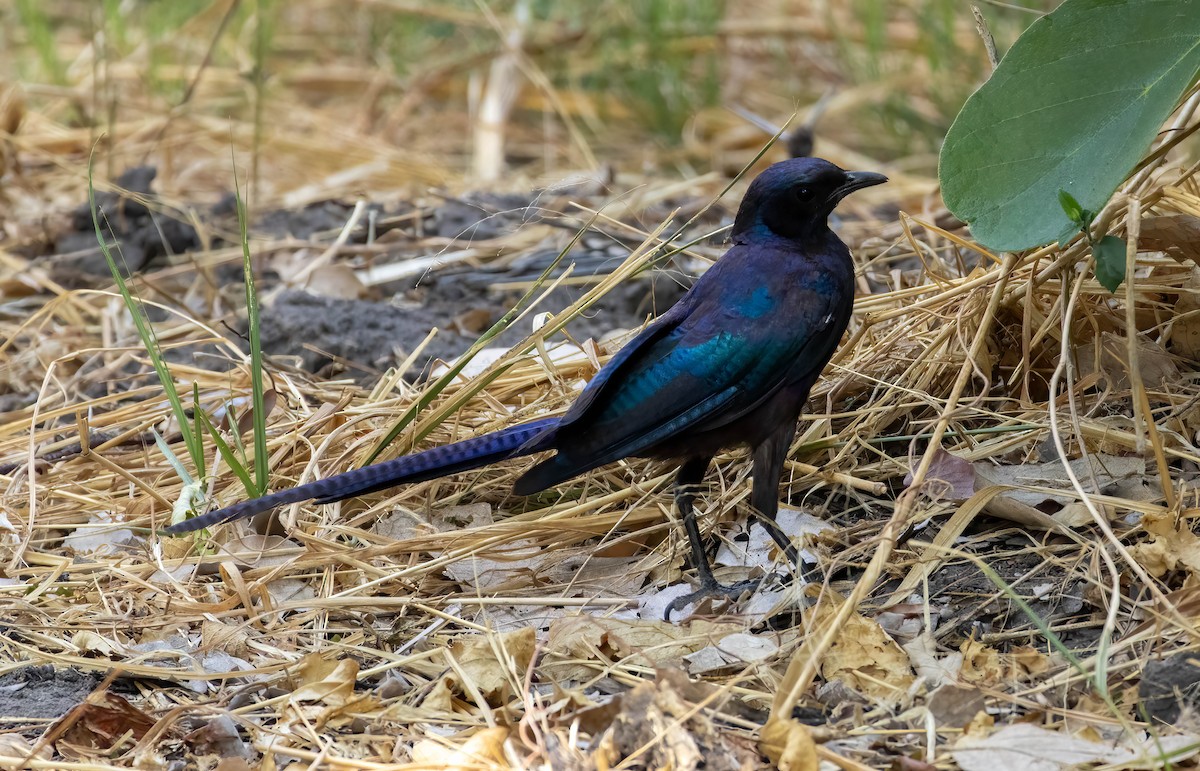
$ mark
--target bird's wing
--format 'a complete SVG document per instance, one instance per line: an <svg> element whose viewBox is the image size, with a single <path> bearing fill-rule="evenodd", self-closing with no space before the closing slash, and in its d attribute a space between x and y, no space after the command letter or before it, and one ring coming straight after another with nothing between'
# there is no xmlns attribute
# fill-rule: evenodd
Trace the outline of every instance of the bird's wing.
<svg viewBox="0 0 1200 771"><path fill-rule="evenodd" d="M681 321L687 318L690 304L685 296L621 348L587 384L560 421L559 427L569 426L588 414L597 400L607 395L625 377L628 370L644 357L647 350L664 338L675 333Z"/></svg>
<svg viewBox="0 0 1200 771"><path fill-rule="evenodd" d="M735 307L715 302L696 302L664 328L649 336L622 358L584 404L572 409L558 427L557 446L573 465L592 467L644 451L686 430L702 430L729 422L751 410L808 367L824 367L825 355L815 355L815 349L829 350L837 342L828 340L833 319L827 310L835 304L834 298L814 293L803 302L778 312L749 319Z"/></svg>

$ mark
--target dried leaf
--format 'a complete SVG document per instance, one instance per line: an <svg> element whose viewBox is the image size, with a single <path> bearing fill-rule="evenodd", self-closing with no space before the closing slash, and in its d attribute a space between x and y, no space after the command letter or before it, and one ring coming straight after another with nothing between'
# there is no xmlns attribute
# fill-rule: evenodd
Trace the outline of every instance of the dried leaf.
<svg viewBox="0 0 1200 771"><path fill-rule="evenodd" d="M815 771L819 766L815 743L808 727L793 719L781 719L772 715L762 729L759 748L772 762L776 767L785 771Z"/></svg>
<svg viewBox="0 0 1200 771"><path fill-rule="evenodd" d="M573 680L580 681L591 679L601 669L619 660L637 666L675 665L682 658L729 634L742 631L741 624L711 622L697 618L686 626L679 626L658 620L629 620L583 616L570 616L553 621L550 626L545 656L539 669L558 682Z"/></svg>
<svg viewBox="0 0 1200 771"><path fill-rule="evenodd" d="M489 308L474 308L462 312L454 316L451 320L451 325L460 335L476 337L494 323L495 311Z"/></svg>
<svg viewBox="0 0 1200 771"><path fill-rule="evenodd" d="M1193 267L1188 279L1180 290L1175 303L1171 326L1170 346L1174 353L1192 360L1200 360L1200 267ZM1200 239L1190 243L1196 254L1200 254ZM1196 255L1189 255L1190 259L1196 261Z"/></svg>
<svg viewBox="0 0 1200 771"><path fill-rule="evenodd" d="M820 672L826 680L840 680L853 689L875 700L894 702L905 693L914 680L908 657L896 642L873 620L853 612L840 629L834 642L820 662ZM811 622L813 628L824 628L837 611L835 603L825 602L818 606L817 615Z"/></svg>
<svg viewBox="0 0 1200 771"><path fill-rule="evenodd" d="M937 447L926 477L926 484L930 484L930 493L940 499L951 501L965 501L977 491L976 482L975 465L939 447ZM912 484L912 473L911 469L903 481L906 487ZM910 459L914 468L918 462L914 459Z"/></svg>
<svg viewBox="0 0 1200 771"><path fill-rule="evenodd" d="M421 712L439 714L452 714L454 710L455 695L451 689L452 677L442 677L437 679L421 701L420 706ZM389 710L387 714L391 715L396 713L395 706Z"/></svg>
<svg viewBox="0 0 1200 771"><path fill-rule="evenodd" d="M778 652L780 646L770 638L743 632L739 632L725 636L715 644L701 649L683 658L688 664L688 673L694 675L704 674L731 666L743 668L750 663L759 663L767 660Z"/></svg>
<svg viewBox="0 0 1200 771"><path fill-rule="evenodd" d="M494 768L509 767L504 750L504 745L509 735L509 729L501 726L496 726L474 732L460 747L447 746L446 742L433 739L426 739L416 742L411 751L413 764L425 768L438 768L450 771L476 771L481 768Z"/></svg>
<svg viewBox="0 0 1200 771"><path fill-rule="evenodd" d="M236 657L244 657L248 650L249 632L245 627L229 625L217 620L209 619L204 619L201 624L201 647L211 650L219 650Z"/></svg>
<svg viewBox="0 0 1200 771"><path fill-rule="evenodd" d="M1027 680L1031 677L1047 673L1052 667L1053 663L1050 657L1038 649L1028 646L1018 646L1009 651L1008 655L1010 663L1010 680Z"/></svg>
<svg viewBox="0 0 1200 771"><path fill-rule="evenodd" d="M132 531L123 527L116 526L118 521L115 514L107 512L90 515L88 525L77 528L63 539L63 545L70 553L94 556L103 556L121 552L120 546L133 542L135 537Z"/></svg>
<svg viewBox="0 0 1200 771"><path fill-rule="evenodd" d="M1028 507L1038 507L1041 517L1048 520L1049 529L1056 529L1063 524L1042 511L1048 503L1061 508L1077 501L1061 462L1057 460L1043 463L1012 465L998 465L988 461L980 461L973 464L980 486L997 485L1035 487L1040 490L1006 490L987 505L986 511L1003 516L1006 512L1017 516ZM1144 458L1093 453L1069 462L1072 472L1091 490L1093 477L1101 494L1118 494L1128 491L1137 492L1132 483L1139 485L1146 474L1146 462ZM1078 516L1065 515L1067 521L1078 521ZM1037 526L1035 516L1028 524ZM1056 490L1066 491L1060 494Z"/></svg>
<svg viewBox="0 0 1200 771"><path fill-rule="evenodd" d="M330 706L338 707L344 705L354 697L354 689L359 669L358 661L350 658L335 660L326 659L321 654L313 653L305 656L298 667L299 685L292 693L292 698L296 701L318 701Z"/></svg>
<svg viewBox="0 0 1200 771"><path fill-rule="evenodd" d="M473 554L448 564L445 569L446 575L463 585L480 592L501 592L514 586L529 586L532 577L550 565L559 562L562 557L553 550L547 549L534 540L525 539L506 544L493 552L500 558L491 558Z"/></svg>
<svg viewBox="0 0 1200 771"><path fill-rule="evenodd" d="M1025 723L1006 726L987 736L963 735L950 752L963 771L994 771L999 768L1008 771L1054 771L1094 763L1131 764L1156 758L1170 757L1173 764L1185 759L1176 752L1183 751L1188 755L1196 754L1198 744L1196 736L1152 736L1144 744L1136 743L1131 746L1113 746L1108 743L1095 742Z"/></svg>
<svg viewBox="0 0 1200 771"><path fill-rule="evenodd" d="M90 694L84 702L66 713L46 734L59 737L53 740L58 743L65 742L77 748L83 747L107 750L114 748L114 742L127 735L136 740L142 738L155 725L155 720L120 696L104 690Z"/></svg>
<svg viewBox="0 0 1200 771"><path fill-rule="evenodd" d="M962 654L957 652L944 655L938 655L936 642L932 634L926 630L910 641L901 645L908 655L914 669L919 677L925 678L931 688L947 683L955 683L962 665Z"/></svg>
<svg viewBox="0 0 1200 771"><path fill-rule="evenodd" d="M25 116L26 108L23 88L19 83L8 82L0 86L0 133L11 135L15 135L19 129Z"/></svg>
<svg viewBox="0 0 1200 771"><path fill-rule="evenodd" d="M35 746L18 733L2 733L0 737L0 756L11 757L28 758ZM38 760L49 761L54 753L47 743L39 747L33 758Z"/></svg>
<svg viewBox="0 0 1200 771"><path fill-rule="evenodd" d="M986 708L986 698L978 688L947 683L933 691L927 699L927 708L941 726L956 728L965 726L980 712Z"/></svg>
<svg viewBox="0 0 1200 771"><path fill-rule="evenodd" d="M353 300L365 298L369 295L366 287L359 279L353 268L345 264L337 263L320 266L313 270L306 280L304 288L308 291L319 295L338 299Z"/></svg>
<svg viewBox="0 0 1200 771"><path fill-rule="evenodd" d="M1181 568L1188 570L1193 576L1200 575L1200 537L1185 526L1177 527L1176 519L1170 515L1143 515L1141 524L1147 532L1151 534L1151 539L1148 543L1138 544L1131 548L1131 552L1137 561L1153 576L1158 577L1169 571Z"/></svg>
<svg viewBox="0 0 1200 771"><path fill-rule="evenodd" d="M1166 252L1176 259L1184 258L1200 265L1200 217L1188 214L1179 213L1161 216L1146 217L1141 220L1138 244L1140 250L1156 250Z"/></svg>
<svg viewBox="0 0 1200 771"><path fill-rule="evenodd" d="M1000 655L998 651L976 640L968 639L961 644L960 648L963 658L961 673L962 680L971 683L986 686L996 685L1005 679L1005 671L1000 659Z"/></svg>
<svg viewBox="0 0 1200 771"><path fill-rule="evenodd" d="M85 653L94 653L103 656L114 656L124 652L124 646L89 630L81 630L72 635L71 643L77 651Z"/></svg>
<svg viewBox="0 0 1200 771"><path fill-rule="evenodd" d="M620 697L620 708L609 728L597 742L596 756L608 767L622 766L636 751L638 767L717 771L740 769L749 758L718 731L704 711L695 708L696 704L705 703L714 708L719 706L719 690L706 683L691 681L677 669L657 669L654 682L642 682Z"/></svg>
<svg viewBox="0 0 1200 771"><path fill-rule="evenodd" d="M304 553L304 549L298 542L276 535L262 535L248 532L219 545L218 552L233 557L239 565L248 568L258 568L277 567L290 564L298 559Z"/></svg>
<svg viewBox="0 0 1200 771"><path fill-rule="evenodd" d="M197 755L214 755L224 758L250 758L253 752L249 745L242 739L236 722L227 715L219 715L209 718L203 725L186 736L185 740Z"/></svg>
<svg viewBox="0 0 1200 771"><path fill-rule="evenodd" d="M741 540L722 540L713 562L714 565L755 568L770 570L775 567L777 546L764 527L756 525L749 529L748 538ZM829 523L803 510L781 505L776 520L781 528L795 542L803 536L815 536L833 529ZM815 555L801 548L799 556L806 561L815 561Z"/></svg>
<svg viewBox="0 0 1200 771"><path fill-rule="evenodd" d="M1128 339L1123 335L1105 331L1100 334L1099 348L1095 342L1087 342L1077 348L1076 356L1079 366L1079 375L1081 379L1095 372L1099 372L1113 390L1122 391L1130 389ZM1139 334L1136 342L1138 363L1144 387L1157 390L1167 384L1179 382L1180 373L1173 357L1154 341Z"/></svg>
<svg viewBox="0 0 1200 771"><path fill-rule="evenodd" d="M265 584L273 606L279 606L287 603L290 609L303 611L307 609L297 604L313 599L317 596L315 588L307 581L296 578L282 578Z"/></svg>
<svg viewBox="0 0 1200 771"><path fill-rule="evenodd" d="M467 693L464 683L458 681L458 677L465 677L471 685L489 699L498 704L506 701L508 696L518 691L535 652L536 642L535 629L528 627L517 631L501 634L484 634L456 638L447 651L447 655L457 664L457 673L454 679L458 684L460 692Z"/></svg>

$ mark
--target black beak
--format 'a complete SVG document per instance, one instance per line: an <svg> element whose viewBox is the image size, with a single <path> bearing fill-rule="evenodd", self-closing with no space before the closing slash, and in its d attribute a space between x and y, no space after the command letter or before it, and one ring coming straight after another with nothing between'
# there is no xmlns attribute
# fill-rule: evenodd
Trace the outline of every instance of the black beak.
<svg viewBox="0 0 1200 771"><path fill-rule="evenodd" d="M887 177L881 174L869 172L845 172L846 180L844 184L835 189L834 196L835 200L840 200L851 193L864 188L884 183L888 181Z"/></svg>

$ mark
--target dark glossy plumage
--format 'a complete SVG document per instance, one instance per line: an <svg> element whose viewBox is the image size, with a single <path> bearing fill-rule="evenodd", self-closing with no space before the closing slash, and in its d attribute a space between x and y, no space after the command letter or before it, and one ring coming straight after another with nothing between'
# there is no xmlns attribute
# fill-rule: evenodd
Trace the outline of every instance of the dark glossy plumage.
<svg viewBox="0 0 1200 771"><path fill-rule="evenodd" d="M259 513L283 504L312 499L325 503L480 466L503 459L556 450L519 478L513 489L519 494L534 493L621 458L633 456L678 460L677 497L701 581L700 595L726 591L712 579L692 510L692 496L711 459L720 449L741 444L752 447L754 486L751 502L779 545L794 559L794 548L774 523L783 460L808 392L834 351L848 323L853 303L853 267L847 248L827 226L827 217L846 194L887 180L879 174L848 173L821 159L797 158L772 165L753 181L734 220L731 249L692 286L679 302L634 338L595 376L561 419L545 419L349 472L215 511L167 528L168 533L180 533Z"/></svg>

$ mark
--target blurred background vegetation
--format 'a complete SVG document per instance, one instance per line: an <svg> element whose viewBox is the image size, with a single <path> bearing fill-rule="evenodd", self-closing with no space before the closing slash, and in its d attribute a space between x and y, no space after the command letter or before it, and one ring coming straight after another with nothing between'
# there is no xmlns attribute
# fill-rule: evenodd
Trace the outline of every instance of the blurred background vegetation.
<svg viewBox="0 0 1200 771"><path fill-rule="evenodd" d="M730 108L741 108L776 124L831 94L819 126L817 153L837 158L852 153L909 173L933 176L940 141L965 98L987 75L989 64L969 3L956 0L602 0L596 2L520 0L17 0L0 5L0 88L8 88L7 121L21 120L16 142L25 163L63 162L63 153L84 155L98 137L108 175L148 158L159 165L162 186L203 191L230 161L230 146L250 164L267 197L302 196L302 188L316 184L365 190L410 182L442 182L469 173L480 106L498 76L493 65L507 48L520 50L504 85L512 95L503 144L507 176L524 181L604 166L671 175L740 166L768 136ZM978 3L1001 54L1029 23L1056 4L1050 0Z"/></svg>

